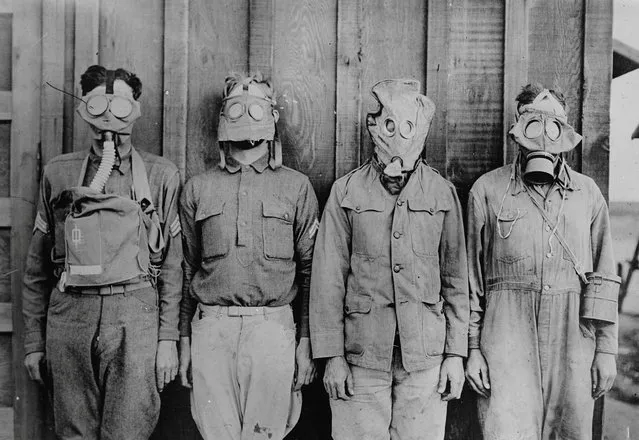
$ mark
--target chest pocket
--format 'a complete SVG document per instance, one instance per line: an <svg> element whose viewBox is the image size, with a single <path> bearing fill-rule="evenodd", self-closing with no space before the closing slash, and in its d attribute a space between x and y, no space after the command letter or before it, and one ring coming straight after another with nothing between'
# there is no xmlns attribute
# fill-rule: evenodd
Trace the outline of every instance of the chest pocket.
<svg viewBox="0 0 639 440"><path fill-rule="evenodd" d="M532 237L533 231L529 229L528 211L525 209L502 209L501 212L493 209L496 215L495 236L495 240L496 244L494 258L502 263L508 264L512 264L530 257L529 253L532 249Z"/></svg>
<svg viewBox="0 0 639 440"><path fill-rule="evenodd" d="M432 200L421 198L408 199L409 218L411 238L414 253L419 256L438 256L444 217L451 208L451 203L446 200Z"/></svg>
<svg viewBox="0 0 639 440"><path fill-rule="evenodd" d="M341 208L347 210L348 215L351 220L352 230L351 244L353 253L375 258L381 254L383 237L383 231L390 230L386 224L388 219L384 212L385 205L384 200L367 200L363 199L358 201L346 196L341 203Z"/></svg>
<svg viewBox="0 0 639 440"><path fill-rule="evenodd" d="M262 212L263 216L262 220L264 249L264 254L266 259L274 259L291 260L294 255L294 232L293 228L294 218L294 207L286 202L279 200L264 200Z"/></svg>
<svg viewBox="0 0 639 440"><path fill-rule="evenodd" d="M225 220L224 211L225 202L219 202L216 204L198 207L195 220L201 235L202 251L202 260L206 259L222 257L228 254L230 241L230 229L229 222Z"/></svg>

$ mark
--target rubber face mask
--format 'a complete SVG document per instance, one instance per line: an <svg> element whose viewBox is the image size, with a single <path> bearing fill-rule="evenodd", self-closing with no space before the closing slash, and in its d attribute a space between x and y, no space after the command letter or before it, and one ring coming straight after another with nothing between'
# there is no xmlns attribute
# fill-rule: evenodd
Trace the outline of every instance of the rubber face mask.
<svg viewBox="0 0 639 440"><path fill-rule="evenodd" d="M531 104L524 105L520 108L517 121L511 128L509 132L518 144L530 151L543 151L555 155L572 150L578 145L582 138L567 122L567 118L564 108L548 90L543 90L534 100Z"/></svg>
<svg viewBox="0 0 639 440"><path fill-rule="evenodd" d="M525 166L523 172L523 179L528 183L538 185L550 184L554 181L559 157L558 155L554 155L545 151L528 151L524 149L525 161Z"/></svg>
<svg viewBox="0 0 639 440"><path fill-rule="evenodd" d="M99 86L92 90L83 97L83 102L77 107L77 111L80 115L97 133L110 132L126 135L130 135L133 123L141 116L140 106L139 102L133 99L132 89L122 80L113 80L113 71L108 71L106 85Z"/></svg>
<svg viewBox="0 0 639 440"><path fill-rule="evenodd" d="M258 141L262 140L273 141L275 134L275 125L277 111L272 108L275 102L266 95L258 84L238 84L223 101L219 119L218 134L218 140L238 142L243 141Z"/></svg>
<svg viewBox="0 0 639 440"><path fill-rule="evenodd" d="M368 113L366 122L368 130L375 145L375 151L379 160L385 165L384 174L393 177L399 176L404 172L413 170L423 150L426 139L435 110L435 104L425 95L420 94L420 81L405 79L387 79L379 82L372 87L371 92L380 105L380 109L374 113Z"/></svg>

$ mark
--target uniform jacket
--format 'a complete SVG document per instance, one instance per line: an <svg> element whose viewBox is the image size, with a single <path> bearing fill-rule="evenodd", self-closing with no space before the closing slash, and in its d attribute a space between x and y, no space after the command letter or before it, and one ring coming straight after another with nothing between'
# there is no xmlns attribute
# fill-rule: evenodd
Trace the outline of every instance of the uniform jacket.
<svg viewBox="0 0 639 440"><path fill-rule="evenodd" d="M468 207L468 252L471 302L470 347L478 349L487 299L492 291L509 291L513 294L525 294L530 291L558 294L581 291L582 285L568 254L554 236L551 240L552 227L546 223L527 192L519 171L519 163L515 162L490 172L479 178L470 191ZM615 274L608 208L601 192L592 179L574 171L565 163L557 180L545 198L529 186L531 193L540 202L584 267L586 273L592 271ZM596 323L596 350L600 352L617 353L617 325ZM562 193L566 197L562 207Z"/></svg>
<svg viewBox="0 0 639 440"><path fill-rule="evenodd" d="M78 180L84 159L89 155L89 161L83 185L90 184L102 159L91 150L61 155L51 160L45 167L41 183L37 211L36 224L26 260L23 291L23 313L25 321L25 354L45 350L45 340L46 318L50 294L58 280L59 270L55 270L53 261L64 261L64 225L65 215L56 207L60 194L66 189L77 186ZM182 258L182 248L178 210L180 183L179 173L174 164L164 158L138 150L145 165L153 203L158 214L166 245L157 285L159 297L159 340L178 340L179 303L181 298L182 278L181 262ZM118 168L113 170L105 186L105 192L130 198L132 185L131 152L122 156Z"/></svg>
<svg viewBox="0 0 639 440"><path fill-rule="evenodd" d="M184 232L184 290L181 308L180 331L182 336L190 336L191 323L197 304L229 306L280 306L289 304L299 295L296 309L300 336L308 336L308 295L314 242L318 226L318 204L312 185L306 176L287 167L270 168L267 153L250 165L242 165L232 157L227 157L225 169L216 167L189 180L185 186L181 202L181 213Z"/></svg>
<svg viewBox="0 0 639 440"><path fill-rule="evenodd" d="M334 183L323 215L315 249L311 287L310 322L313 357L320 358L345 355L350 364L390 372L395 336L399 336L403 365L408 372L423 369L440 363L442 353L465 356L467 352L468 300L468 283L463 224L460 205L453 185L424 163L420 161L400 195L392 196L385 190L373 165L369 162Z"/></svg>

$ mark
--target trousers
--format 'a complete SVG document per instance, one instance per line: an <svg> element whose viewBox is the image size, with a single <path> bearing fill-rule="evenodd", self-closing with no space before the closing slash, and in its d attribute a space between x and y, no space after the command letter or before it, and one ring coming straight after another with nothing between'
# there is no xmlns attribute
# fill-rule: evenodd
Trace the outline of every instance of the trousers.
<svg viewBox="0 0 639 440"><path fill-rule="evenodd" d="M160 400L155 377L155 362L158 338L158 302L156 288L146 287L133 291L111 295L88 295L80 293L62 293L57 288L53 289L48 307L46 338L47 382L53 405L55 432L59 439L142 440L149 438L157 422L160 408Z"/></svg>
<svg viewBox="0 0 639 440"><path fill-rule="evenodd" d="M349 400L331 399L332 423L332 435L334 440L444 440L447 402L442 401L437 389L439 379L440 365L424 370L409 373L403 368L399 347L394 348L391 372L375 370L349 364L353 376L354 394Z"/></svg>
<svg viewBox="0 0 639 440"><path fill-rule="evenodd" d="M191 343L193 387L191 397L191 409L193 418L204 440L281 440L296 424L301 408L301 393L292 391L295 368L295 326L290 306L274 307L236 307L208 306L200 304L192 323L192 339Z"/></svg>

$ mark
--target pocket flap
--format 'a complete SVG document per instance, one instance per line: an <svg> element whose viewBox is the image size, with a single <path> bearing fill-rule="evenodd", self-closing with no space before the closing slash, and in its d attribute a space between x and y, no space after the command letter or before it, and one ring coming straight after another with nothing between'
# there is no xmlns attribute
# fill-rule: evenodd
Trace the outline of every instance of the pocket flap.
<svg viewBox="0 0 639 440"><path fill-rule="evenodd" d="M218 203L204 206L200 205L197 210L195 219L197 223L198 222L212 216L219 215L223 213L225 202L220 202Z"/></svg>
<svg viewBox="0 0 639 440"><path fill-rule="evenodd" d="M345 209L349 209L358 213L361 212L370 211L383 212L385 203L384 204L384 200L367 199L361 200L354 200L347 196L342 201L340 206Z"/></svg>
<svg viewBox="0 0 639 440"><path fill-rule="evenodd" d="M527 210L523 209L503 209L497 217L498 220L502 222L511 222L523 218L527 214Z"/></svg>
<svg viewBox="0 0 639 440"><path fill-rule="evenodd" d="M427 212L433 214L439 211L449 211L451 207L450 203L446 200L435 200L428 198L412 198L408 200L408 207L410 211Z"/></svg>
<svg viewBox="0 0 639 440"><path fill-rule="evenodd" d="M290 209L284 204L273 201L263 201L263 216L270 218L277 218L289 222L293 222L293 215Z"/></svg>
<svg viewBox="0 0 639 440"><path fill-rule="evenodd" d="M372 305L372 297L367 295L351 295L346 297L345 301L344 310L347 315L354 313L366 313L370 312Z"/></svg>

